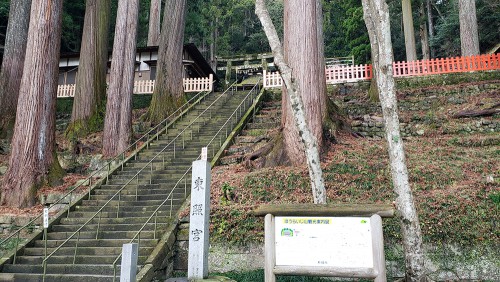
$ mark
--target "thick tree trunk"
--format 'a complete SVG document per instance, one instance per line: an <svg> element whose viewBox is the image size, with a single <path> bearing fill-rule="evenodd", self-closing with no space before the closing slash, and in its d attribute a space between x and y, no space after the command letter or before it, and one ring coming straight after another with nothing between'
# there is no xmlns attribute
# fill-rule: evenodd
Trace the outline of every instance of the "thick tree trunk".
<svg viewBox="0 0 500 282"><path fill-rule="evenodd" d="M306 121L308 117L305 109L306 105L301 98L305 96L302 91L302 87L310 87L316 83L319 75L309 75L309 84L300 83L301 81L296 79L290 67L285 61L282 45L266 8L264 0L256 0L256 12L261 22L271 47L274 57L275 62L280 71L287 90L286 93L290 106L290 114L295 123L296 128L290 129L301 133L299 137L305 150L299 151L298 153L306 156L309 172L314 203L326 203L326 193L320 164L318 140L314 135L311 129L311 124ZM299 18L312 20L314 23L316 20L316 3L297 0L294 0L296 5L302 3L309 7L304 10L299 10L307 13L298 14ZM314 37L317 45L317 35L318 31L314 25L307 27L306 37L310 39ZM321 129L321 113L319 109L316 113L319 124ZM314 53L318 51L318 47L314 45L308 45ZM286 0L285 5L285 11L290 7ZM317 62L317 58L312 58L310 62ZM287 24L292 21L286 21ZM318 93L313 94L318 95Z"/></svg>
<svg viewBox="0 0 500 282"><path fill-rule="evenodd" d="M148 118L151 122L156 123L160 122L179 107L184 101L183 78L184 70L182 62L183 46L185 24L186 4L186 0L167 0L162 28L158 57L158 65L155 89L148 112Z"/></svg>
<svg viewBox="0 0 500 282"><path fill-rule="evenodd" d="M381 104L385 123L385 131L390 161L390 166L394 189L397 196L396 201L396 207L399 212L404 250L405 248L406 277L408 281L423 281L427 280L425 273L421 231L409 181L404 152L403 141L401 137L394 78L392 66L393 58L391 38L389 14L388 7L385 0L362 0L364 13L365 22L369 32L371 41L375 39L377 43L376 50L378 62L373 65L378 69L375 73L377 85L379 89Z"/></svg>
<svg viewBox="0 0 500 282"><path fill-rule="evenodd" d="M432 9L432 5L431 0L426 0L427 15L428 27L428 31L429 39L432 41L434 37L434 25ZM435 58L435 51L433 47L431 45L430 48L431 58Z"/></svg>
<svg viewBox="0 0 500 282"><path fill-rule="evenodd" d="M107 100L103 139L103 155L106 157L114 157L126 149L129 143L131 135L132 109L131 103L132 99L135 69L136 44L139 2L139 0L120 0L118 4L117 21L115 29L115 36L113 48L110 81Z"/></svg>
<svg viewBox="0 0 500 282"><path fill-rule="evenodd" d="M284 3L284 55L285 61L293 71L292 74L301 90L300 94L304 105L307 123L318 145L318 149L321 149L323 138L323 109L326 99L326 85L323 85L325 79L324 64L320 63L319 46L318 48L317 6L316 1L286 0ZM303 164L306 160L304 153L304 146L301 141L300 135L295 123L290 101L285 88L282 97L282 104L283 114L282 118L283 132L283 138L286 154L292 164L296 165Z"/></svg>
<svg viewBox="0 0 500 282"><path fill-rule="evenodd" d="M458 0L459 8L460 32L461 50L462 56L471 56L480 54L479 46L478 29L476 14L475 0Z"/></svg>
<svg viewBox="0 0 500 282"><path fill-rule="evenodd" d="M159 44L160 32L160 27L161 5L161 0L151 0L150 12L149 19L148 42L147 45L150 46L158 46Z"/></svg>
<svg viewBox="0 0 500 282"><path fill-rule="evenodd" d="M104 107L106 96L106 79L108 55L108 42L111 4L111 0L87 0L80 58L79 70L76 79L76 87L72 115L72 121L65 134L72 139L84 136L90 132L96 131L102 128L103 124L102 118L104 114Z"/></svg>
<svg viewBox="0 0 500 282"><path fill-rule="evenodd" d="M28 36L24 69L19 94L19 99L12 145L12 151L7 172L4 178L2 189L2 204L15 207L25 207L32 206L35 202L36 190L48 179L55 176L54 172L60 172L60 167L55 154L55 107L56 103L61 31L62 7L63 0L38 0L33 2L31 9L31 19Z"/></svg>
<svg viewBox="0 0 500 282"><path fill-rule="evenodd" d="M318 69L323 70L325 69L324 46L323 21L323 8L322 1L316 1L316 15L317 19L316 21L318 49L318 56L317 54L318 62ZM318 93L325 93L318 95L321 111L321 116L323 123L329 123L328 107L327 98L328 100L326 82L325 71L318 71L317 89Z"/></svg>
<svg viewBox="0 0 500 282"><path fill-rule="evenodd" d="M211 34L210 53L210 64L213 70L216 71L217 65L217 59L216 54L217 50L218 30L218 20L216 17L215 22L211 22L212 28L213 26L213 32L212 30ZM227 83L229 82L227 79ZM229 72L230 74L230 69Z"/></svg>
<svg viewBox="0 0 500 282"><path fill-rule="evenodd" d="M9 17L6 34L6 38L2 66L0 73L0 137L4 137L11 138L13 131L20 86L22 77L25 57L26 46L30 16L31 0L11 0L10 6Z"/></svg>
<svg viewBox="0 0 500 282"><path fill-rule="evenodd" d="M422 2L419 9L420 23L419 35L420 35L422 51L422 59L425 60L429 60L430 58L430 54L429 39L426 21L424 20L426 16L424 3Z"/></svg>
<svg viewBox="0 0 500 282"><path fill-rule="evenodd" d="M406 54L407 61L413 61L417 60L416 48L414 31L413 20L411 0L402 0L402 8L403 20L404 32L405 40Z"/></svg>

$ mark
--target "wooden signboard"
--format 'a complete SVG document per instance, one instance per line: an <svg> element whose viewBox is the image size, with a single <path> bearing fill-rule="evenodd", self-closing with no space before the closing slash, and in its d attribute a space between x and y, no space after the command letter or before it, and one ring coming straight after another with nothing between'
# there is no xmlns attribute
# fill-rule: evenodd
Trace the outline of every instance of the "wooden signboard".
<svg viewBox="0 0 500 282"><path fill-rule="evenodd" d="M383 245L382 222L381 217L376 214L370 217L349 217L275 216L268 214L265 218L265 282L275 282L275 275L295 275L364 278L371 278L377 281L386 281L385 264Z"/></svg>

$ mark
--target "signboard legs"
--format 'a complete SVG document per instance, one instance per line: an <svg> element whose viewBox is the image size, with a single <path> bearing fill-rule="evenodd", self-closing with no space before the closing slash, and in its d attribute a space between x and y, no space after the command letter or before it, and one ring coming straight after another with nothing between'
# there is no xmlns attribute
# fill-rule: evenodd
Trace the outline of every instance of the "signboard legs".
<svg viewBox="0 0 500 282"><path fill-rule="evenodd" d="M276 265L275 256L275 227L274 216L268 213L265 217L265 282L276 282L276 277L274 273L274 266Z"/></svg>

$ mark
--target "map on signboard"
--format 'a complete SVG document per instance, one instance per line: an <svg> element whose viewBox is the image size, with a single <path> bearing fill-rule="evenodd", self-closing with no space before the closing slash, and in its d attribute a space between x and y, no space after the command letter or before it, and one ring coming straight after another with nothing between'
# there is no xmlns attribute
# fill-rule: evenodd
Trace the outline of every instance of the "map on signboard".
<svg viewBox="0 0 500 282"><path fill-rule="evenodd" d="M370 218L354 217L275 217L275 225L276 265L315 266L326 267L357 268L370 268L374 267L373 259L372 238Z"/></svg>

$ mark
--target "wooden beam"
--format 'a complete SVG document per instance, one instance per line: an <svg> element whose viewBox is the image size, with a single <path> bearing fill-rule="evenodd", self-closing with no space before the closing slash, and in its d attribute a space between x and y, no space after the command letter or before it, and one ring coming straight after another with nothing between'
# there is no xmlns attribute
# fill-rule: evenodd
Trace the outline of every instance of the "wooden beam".
<svg viewBox="0 0 500 282"><path fill-rule="evenodd" d="M393 206L388 204L318 204L309 203L305 204L277 204L261 205L251 213L256 216L264 216L268 214L271 214L275 216L370 216L377 214L382 217L394 217L395 212Z"/></svg>

